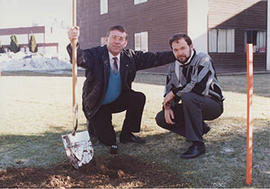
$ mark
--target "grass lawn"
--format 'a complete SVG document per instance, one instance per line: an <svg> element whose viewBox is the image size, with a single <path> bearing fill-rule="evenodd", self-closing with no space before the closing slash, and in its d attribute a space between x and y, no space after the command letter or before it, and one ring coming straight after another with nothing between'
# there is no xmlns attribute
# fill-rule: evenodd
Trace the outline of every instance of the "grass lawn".
<svg viewBox="0 0 270 189"><path fill-rule="evenodd" d="M188 183L190 187L248 187L245 183L246 151L246 76L220 76L219 79L224 89L225 98L223 115L216 120L209 122L211 129L205 138L207 153L197 158L189 160L183 160L179 158L179 154L185 151L190 144L186 142L184 138L157 127L154 119L156 114L161 108L162 97L164 89L163 84L166 78L160 75L138 74L132 88L146 93L147 100L143 117L141 136L145 137L148 142L144 145L129 144L125 145L119 144L120 154L128 155L149 163L155 164L168 169L177 175L181 182ZM72 126L71 77L21 76L2 76L0 80L0 169L27 167L45 167L66 161L66 157L60 135L72 131ZM254 76L253 116L254 120L253 155L253 168L252 187L270 187L270 97L270 74L260 74ZM79 121L79 129L83 131L86 127L86 121L81 110L81 93L84 77L78 77ZM113 115L113 124L117 133L121 129L124 113ZM95 157L106 156L108 152L107 148L97 143L95 147ZM172 185L161 185L166 188Z"/></svg>

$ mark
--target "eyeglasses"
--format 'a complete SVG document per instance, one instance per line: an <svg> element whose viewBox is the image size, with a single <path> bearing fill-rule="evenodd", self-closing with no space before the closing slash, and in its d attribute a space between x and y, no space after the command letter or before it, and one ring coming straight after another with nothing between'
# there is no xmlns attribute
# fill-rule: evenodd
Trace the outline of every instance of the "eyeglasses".
<svg viewBox="0 0 270 189"><path fill-rule="evenodd" d="M117 40L121 42L125 41L127 39L125 37L114 35L109 36L114 40Z"/></svg>

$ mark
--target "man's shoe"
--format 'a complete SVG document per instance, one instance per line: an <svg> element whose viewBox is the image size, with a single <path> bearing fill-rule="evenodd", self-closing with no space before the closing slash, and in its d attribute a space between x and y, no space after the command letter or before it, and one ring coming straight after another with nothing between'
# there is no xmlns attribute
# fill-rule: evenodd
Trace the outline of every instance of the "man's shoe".
<svg viewBox="0 0 270 189"><path fill-rule="evenodd" d="M120 142L123 143L135 143L144 144L145 142L145 140L140 137L135 135L131 133L127 133L129 134L120 134Z"/></svg>
<svg viewBox="0 0 270 189"><path fill-rule="evenodd" d="M204 143L196 144L198 143L193 143L192 146L189 147L187 151L180 156L181 158L186 159L198 157L200 155L205 153L205 147Z"/></svg>
<svg viewBox="0 0 270 189"><path fill-rule="evenodd" d="M117 154L118 152L118 146L115 144L111 146L110 151L111 154Z"/></svg>
<svg viewBox="0 0 270 189"><path fill-rule="evenodd" d="M203 135L208 133L210 130L211 129L207 123L203 122Z"/></svg>

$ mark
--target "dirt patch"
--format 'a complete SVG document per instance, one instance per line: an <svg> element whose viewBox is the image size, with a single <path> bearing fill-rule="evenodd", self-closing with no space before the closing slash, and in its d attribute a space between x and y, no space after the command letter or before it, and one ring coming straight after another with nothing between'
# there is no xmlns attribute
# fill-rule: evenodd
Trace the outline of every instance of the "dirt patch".
<svg viewBox="0 0 270 189"><path fill-rule="evenodd" d="M0 187L83 187L120 188L143 187L187 187L191 184L181 182L181 179L171 172L154 163L147 163L130 156L124 155L114 155L116 156L99 157L95 159L88 165L83 167L79 170L75 170L67 161L49 168L10 168L0 171Z"/></svg>

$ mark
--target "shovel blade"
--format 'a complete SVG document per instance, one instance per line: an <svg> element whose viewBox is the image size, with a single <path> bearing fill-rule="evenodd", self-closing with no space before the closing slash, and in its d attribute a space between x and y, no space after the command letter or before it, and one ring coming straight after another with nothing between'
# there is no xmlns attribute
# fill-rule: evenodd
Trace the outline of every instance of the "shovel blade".
<svg viewBox="0 0 270 189"><path fill-rule="evenodd" d="M62 135L62 139L67 156L72 165L75 169L79 169L81 167L85 164L87 164L93 159L94 151L88 132L89 131L84 131L82 132L76 132L75 135L70 134Z"/></svg>

